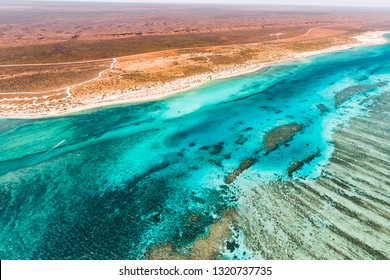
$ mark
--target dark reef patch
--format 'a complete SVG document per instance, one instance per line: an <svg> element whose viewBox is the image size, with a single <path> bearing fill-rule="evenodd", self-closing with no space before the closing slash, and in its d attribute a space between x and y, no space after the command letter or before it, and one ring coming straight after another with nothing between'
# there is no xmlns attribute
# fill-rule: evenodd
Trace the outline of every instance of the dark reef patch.
<svg viewBox="0 0 390 280"><path fill-rule="evenodd" d="M222 152L224 145L223 143L220 143L216 144L212 146L211 147L210 154L213 155L218 155Z"/></svg>
<svg viewBox="0 0 390 280"><path fill-rule="evenodd" d="M261 94L265 94L265 95L273 89L277 85L271 85L271 86L264 90L251 94L247 95L243 97L237 98L233 100L223 102L218 104L219 105L221 105L236 102L244 100Z"/></svg>
<svg viewBox="0 0 390 280"><path fill-rule="evenodd" d="M307 157L301 161L296 161L292 162L290 166L287 170L288 176L291 177L292 177L293 173L302 168L304 164L308 164L309 163L317 157L321 155L320 150L315 151L317 152L312 153Z"/></svg>
<svg viewBox="0 0 390 280"><path fill-rule="evenodd" d="M267 133L263 144L262 149L267 151L267 154L272 151L278 148L280 145L290 141L295 134L303 129L303 126L299 124L295 123L290 123L292 124L283 125L276 128Z"/></svg>
<svg viewBox="0 0 390 280"><path fill-rule="evenodd" d="M236 169L232 172L227 175L224 181L226 185L227 184L230 184L234 182L239 175L247 169L249 168L256 162L255 159L247 159L243 161L242 161L238 168Z"/></svg>
<svg viewBox="0 0 390 280"><path fill-rule="evenodd" d="M369 91L387 85L387 82L379 82L381 83L373 84L363 84L349 87L340 92L336 94L336 98L335 105L337 109L340 106L346 101L355 95L360 93Z"/></svg>
<svg viewBox="0 0 390 280"><path fill-rule="evenodd" d="M318 104L317 107L320 111L321 109L322 114L323 113L329 112L329 110L326 106L322 104Z"/></svg>
<svg viewBox="0 0 390 280"><path fill-rule="evenodd" d="M239 137L235 142L235 144L240 145L246 144L244 143L247 142L248 140L248 138L242 135L239 135Z"/></svg>
<svg viewBox="0 0 390 280"><path fill-rule="evenodd" d="M226 249L230 251L230 252L234 252L235 250L235 249L239 248L239 244L235 241L233 240L231 241L226 241Z"/></svg>

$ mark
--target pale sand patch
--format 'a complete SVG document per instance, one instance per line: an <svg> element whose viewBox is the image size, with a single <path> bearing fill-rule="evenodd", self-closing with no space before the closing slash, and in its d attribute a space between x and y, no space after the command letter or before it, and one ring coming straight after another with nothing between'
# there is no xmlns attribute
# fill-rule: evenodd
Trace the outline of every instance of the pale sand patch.
<svg viewBox="0 0 390 280"><path fill-rule="evenodd" d="M230 225L237 219L237 214L234 209L230 209L225 211L219 220L210 226L208 233L205 237L197 239L187 255L181 254L175 250L172 244L168 243L159 245L149 251L146 258L156 260L180 260L184 259L197 260L207 260L220 259L222 258L221 253L224 242L231 236Z"/></svg>

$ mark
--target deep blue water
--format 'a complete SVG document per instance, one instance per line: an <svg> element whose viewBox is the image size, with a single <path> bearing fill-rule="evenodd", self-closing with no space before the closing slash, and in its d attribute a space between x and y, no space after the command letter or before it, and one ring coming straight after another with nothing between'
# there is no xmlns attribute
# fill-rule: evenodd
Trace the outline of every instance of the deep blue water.
<svg viewBox="0 0 390 280"><path fill-rule="evenodd" d="M147 250L160 243L171 242L180 252L185 252L197 237L206 235L209 226L229 207L238 207L235 195L238 189L254 188L279 179L291 180L286 171L292 161L298 161L319 150L321 155L294 173L294 177L315 179L328 162L333 151L332 134L340 125L347 125L352 117L365 114L370 98L390 88L390 45L354 49L315 57L271 67L265 71L208 83L201 87L160 101L99 109L61 117L35 120L0 120L0 254L0 259L143 259ZM279 126L298 122L304 128L288 142L268 154L261 150L266 133ZM240 175L232 185L226 186L224 178L248 158L256 159L256 163ZM361 90L336 109L334 96L352 86L361 86ZM320 103L330 111L324 113L318 107ZM189 219L191 214L200 218L194 222ZM367 91L367 85L375 85Z"/></svg>

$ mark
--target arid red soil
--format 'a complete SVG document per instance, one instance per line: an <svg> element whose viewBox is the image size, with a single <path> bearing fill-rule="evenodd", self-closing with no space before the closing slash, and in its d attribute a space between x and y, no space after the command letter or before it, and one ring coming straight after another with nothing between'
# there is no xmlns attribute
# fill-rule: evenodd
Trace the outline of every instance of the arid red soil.
<svg viewBox="0 0 390 280"><path fill-rule="evenodd" d="M330 25L334 28L348 29L352 32L369 31L375 26L390 27L390 10L378 9L348 9L316 7L249 6L221 5L105 3L51 2L23 2L6 0L6 2L0 4L0 64L21 63L56 62L89 59L108 58L175 48L253 43L296 36L304 33L311 27Z"/></svg>

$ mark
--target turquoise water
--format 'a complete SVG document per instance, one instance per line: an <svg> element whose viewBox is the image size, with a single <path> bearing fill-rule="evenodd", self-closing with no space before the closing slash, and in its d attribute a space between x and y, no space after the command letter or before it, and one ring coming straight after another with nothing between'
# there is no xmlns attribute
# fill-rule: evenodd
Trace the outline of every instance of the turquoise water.
<svg viewBox="0 0 390 280"><path fill-rule="evenodd" d="M0 120L0 213L2 229L0 233L0 259L143 259L148 249L165 242L171 242L179 252L186 253L196 238L205 235L209 226L218 219L222 212L231 207L239 207L235 192L277 180L292 180L286 173L292 161L300 161L319 150L321 154L292 175L310 179L317 178L333 153L332 134L340 125L347 125L352 117L365 114L370 97L390 89L390 45L354 49L311 58L271 67L265 71L208 83L202 87L159 101L93 110L63 117L34 120ZM300 123L304 129L290 140L268 154L261 149L266 134L272 129L290 123ZM256 163L241 174L233 184L226 186L224 178L248 158L256 159ZM335 97L338 93L353 86L363 86L354 95L336 109ZM324 112L317 107L320 103L330 111ZM366 85L375 85L368 90Z"/></svg>

